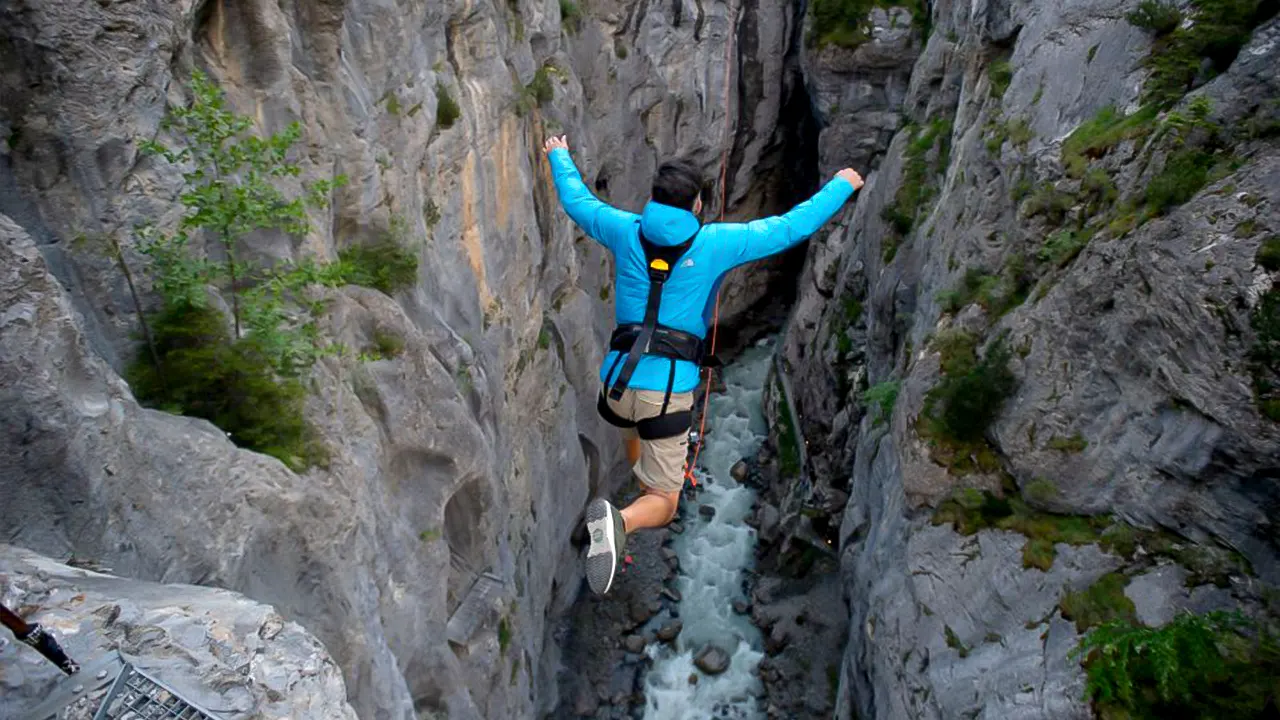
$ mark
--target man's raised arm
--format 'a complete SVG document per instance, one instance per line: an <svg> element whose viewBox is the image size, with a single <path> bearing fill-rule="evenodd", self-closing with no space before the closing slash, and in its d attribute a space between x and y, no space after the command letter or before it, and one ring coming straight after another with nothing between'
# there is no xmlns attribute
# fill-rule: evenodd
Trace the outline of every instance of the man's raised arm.
<svg viewBox="0 0 1280 720"><path fill-rule="evenodd" d="M638 216L612 207L596 198L585 185L570 155L565 136L549 138L544 145L552 170L552 174L560 201L565 211L584 231L587 235L598 241L612 251L625 241L628 233L638 220Z"/></svg>
<svg viewBox="0 0 1280 720"><path fill-rule="evenodd" d="M840 172L813 196L783 215L766 218L742 224L729 224L716 226L726 237L725 254L730 268L782 252L798 244L818 230L839 211L848 199L863 186L863 178L850 168Z"/></svg>

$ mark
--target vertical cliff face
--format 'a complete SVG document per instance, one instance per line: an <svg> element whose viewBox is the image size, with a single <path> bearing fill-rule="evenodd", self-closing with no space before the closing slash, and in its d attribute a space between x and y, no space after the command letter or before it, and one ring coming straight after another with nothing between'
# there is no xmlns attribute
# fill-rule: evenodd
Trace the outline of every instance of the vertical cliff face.
<svg viewBox="0 0 1280 720"><path fill-rule="evenodd" d="M10 280L4 287L0 454L0 489L9 498L0 515L7 539L53 556L93 557L131 578L225 586L272 605L317 634L343 669L359 717L527 717L554 701L556 652L547 623L572 602L582 577L569 536L589 495L608 490L620 458L613 431L595 417L596 369L611 320L610 261L560 214L539 149L546 134L566 133L589 186L618 205L639 209L656 162L674 153L692 156L714 177L726 155L729 215L766 212L795 196L784 184L796 127L810 118L799 69L796 10L791 2L676 3L360 0L71 4L30 0L0 8L0 137L0 225ZM118 375L137 351L128 289L110 261L73 241L113 234L125 241L139 220L172 227L180 212L178 170L139 153L139 140L160 137L165 106L189 101L183 86L194 68L208 72L264 134L299 120L301 180L348 176L325 210L310 210L311 234L257 233L240 250L255 261L332 257L349 245L389 235L418 256L418 281L393 296L354 286L329 292L322 332L355 349L388 332L403 339L404 352L382 360L325 357L312 371L307 415L332 453L331 465L298 475L270 458L237 449L211 424L140 408ZM496 606L466 643L446 643L444 627L478 576L486 570L502 580ZM768 268L727 286L725 313L730 322L770 289Z"/></svg>
<svg viewBox="0 0 1280 720"><path fill-rule="evenodd" d="M1167 622L1175 611L1238 607L1252 613L1279 580L1280 556L1272 521L1280 498L1280 426L1266 404L1266 363L1258 359L1276 279L1266 249L1280 226L1275 72L1280 27L1263 5L1240 53L1205 59L1193 91L1150 104L1168 47L1125 19L1137 2L933 3L930 33L900 100L904 122L843 225L814 240L784 351L816 487L848 490L839 543L851 616L839 717L1086 717L1082 669L1066 656L1086 626L1077 602L1103 595L1150 626ZM968 416L941 414L962 382L989 383ZM821 162L835 168L851 148L834 123L824 132ZM901 74L881 83L890 97ZM990 425L974 407L993 407Z"/></svg>

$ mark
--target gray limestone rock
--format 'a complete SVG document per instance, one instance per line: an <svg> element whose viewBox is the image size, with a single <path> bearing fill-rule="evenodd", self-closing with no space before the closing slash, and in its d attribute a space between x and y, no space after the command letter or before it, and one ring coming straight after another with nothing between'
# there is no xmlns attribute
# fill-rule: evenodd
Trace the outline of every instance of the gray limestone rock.
<svg viewBox="0 0 1280 720"><path fill-rule="evenodd" d="M913 67L921 50L921 32L907 7L875 7L870 12L867 23L868 39L853 50L830 44L819 48L807 43L804 52L805 81L823 126L819 138L819 172L825 176L845 167L853 167L865 175L876 167L891 138L903 123L901 110L906 98Z"/></svg>
<svg viewBox="0 0 1280 720"><path fill-rule="evenodd" d="M1125 594L1134 604L1137 619L1145 625L1155 627L1166 624L1181 612L1201 613L1232 608L1235 603L1229 591L1212 585L1187 586L1188 572L1177 564L1163 564L1133 578L1125 589Z"/></svg>
<svg viewBox="0 0 1280 720"><path fill-rule="evenodd" d="M60 564L51 559L11 545L0 545L0 601L54 633L65 651L85 668L117 649L131 664L176 690L188 700L206 708L253 718L326 718L355 720L356 714L347 701L341 670L320 642L296 623L284 620L274 609L229 591L185 585L166 585L130 580ZM24 644L0 642L0 664L5 670L0 685L0 717L17 718L41 702L66 676Z"/></svg>

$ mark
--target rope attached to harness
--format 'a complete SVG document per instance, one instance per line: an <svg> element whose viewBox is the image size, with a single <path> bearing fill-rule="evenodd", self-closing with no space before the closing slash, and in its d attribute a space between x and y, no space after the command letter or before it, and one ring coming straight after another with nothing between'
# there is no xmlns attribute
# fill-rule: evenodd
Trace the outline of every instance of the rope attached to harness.
<svg viewBox="0 0 1280 720"><path fill-rule="evenodd" d="M684 470L684 477L696 488L698 483L694 470L697 466L705 434L706 420L715 371L713 367L707 367L704 395L700 421L692 459L687 461ZM732 72L730 64L735 33L736 11L731 0L726 15L729 26L726 36L724 97L723 102L725 117L723 136L728 139L730 131L730 121L729 106ZM719 223L724 221L726 209L726 197L727 165L731 143L727 143L722 153L719 183ZM718 285L713 313L710 355L715 356L717 346L718 322L720 303L720 289Z"/></svg>

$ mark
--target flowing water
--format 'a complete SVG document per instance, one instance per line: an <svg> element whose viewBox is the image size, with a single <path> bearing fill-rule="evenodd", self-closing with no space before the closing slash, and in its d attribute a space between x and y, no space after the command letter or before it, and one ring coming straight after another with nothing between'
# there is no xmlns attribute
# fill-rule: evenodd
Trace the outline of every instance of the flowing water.
<svg viewBox="0 0 1280 720"><path fill-rule="evenodd" d="M762 716L756 699L762 688L755 671L762 657L760 632L747 617L733 613L733 601L743 599L743 570L754 565L755 531L745 524L756 493L733 480L729 470L740 459L754 454L768 432L762 412L762 395L775 345L771 337L745 352L723 371L726 390L711 397L708 414L709 429L700 458L700 496L687 509L686 530L672 542L681 562L677 586L682 598L678 606L683 628L675 647L654 643L646 651L655 660L646 677L646 720L704 720L708 718L756 719ZM693 658L707 644L717 645L731 655L730 667L721 675L709 676L696 669ZM698 513L700 504L715 507L715 516L709 521ZM696 684L690 684L690 675L698 675Z"/></svg>

